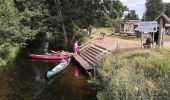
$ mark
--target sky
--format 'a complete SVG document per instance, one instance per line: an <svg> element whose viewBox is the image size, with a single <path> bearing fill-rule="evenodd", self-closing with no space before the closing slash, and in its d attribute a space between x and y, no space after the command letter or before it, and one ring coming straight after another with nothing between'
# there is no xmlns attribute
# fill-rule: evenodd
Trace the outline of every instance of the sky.
<svg viewBox="0 0 170 100"><path fill-rule="evenodd" d="M130 11L131 10L135 10L138 15L140 19L142 18L143 14L145 11L145 4L146 0L120 0L125 6L126 4ZM128 12L124 13L127 14L127 13Z"/></svg>
<svg viewBox="0 0 170 100"><path fill-rule="evenodd" d="M140 19L142 18L143 14L145 11L145 4L146 0L120 0L125 6L126 4L130 11L131 10L135 10L138 15ZM170 0L163 0L163 2L165 2L170 3ZM127 14L127 13L128 12L124 13Z"/></svg>

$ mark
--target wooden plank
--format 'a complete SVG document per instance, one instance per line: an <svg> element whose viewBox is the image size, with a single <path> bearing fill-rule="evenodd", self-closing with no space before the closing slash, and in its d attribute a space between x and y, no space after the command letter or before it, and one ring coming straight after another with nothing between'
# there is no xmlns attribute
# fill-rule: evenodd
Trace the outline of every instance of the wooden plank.
<svg viewBox="0 0 170 100"><path fill-rule="evenodd" d="M82 67L86 70L93 70L95 68L93 67L86 61L79 55L74 55L72 56L76 59L75 60L79 62Z"/></svg>

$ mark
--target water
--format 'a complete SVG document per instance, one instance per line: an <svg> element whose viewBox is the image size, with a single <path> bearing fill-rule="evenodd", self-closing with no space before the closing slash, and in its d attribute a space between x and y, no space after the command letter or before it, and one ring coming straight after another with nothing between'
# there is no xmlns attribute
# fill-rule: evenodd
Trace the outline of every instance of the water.
<svg viewBox="0 0 170 100"><path fill-rule="evenodd" d="M72 61L66 69L60 73L59 73L52 78L47 80L46 75L47 71L51 69L58 64L56 62L42 61L37 61L31 60L27 57L29 52L34 53L41 53L42 50L43 52L42 45L37 44L39 45L32 46L28 48L26 48L21 51L13 62L7 66L8 68L9 69L0 72L0 100L96 100L96 91L93 85L89 85L87 82L88 77L86 75L79 65L74 62L72 59ZM79 68L78 69L78 73L77 71L75 76L75 67Z"/></svg>

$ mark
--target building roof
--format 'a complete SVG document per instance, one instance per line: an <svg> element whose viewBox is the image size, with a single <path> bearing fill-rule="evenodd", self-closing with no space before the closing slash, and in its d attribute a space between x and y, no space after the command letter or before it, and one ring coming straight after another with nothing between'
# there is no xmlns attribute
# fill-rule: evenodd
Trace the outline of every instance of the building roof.
<svg viewBox="0 0 170 100"><path fill-rule="evenodd" d="M141 20L129 20L129 22L141 22Z"/></svg>
<svg viewBox="0 0 170 100"><path fill-rule="evenodd" d="M161 18L165 18L163 19L168 23L170 23L170 18L169 18L164 14L163 13L161 14L154 20L157 21Z"/></svg>
<svg viewBox="0 0 170 100"><path fill-rule="evenodd" d="M128 20L130 21L124 23L129 24L137 24L142 21L140 20Z"/></svg>

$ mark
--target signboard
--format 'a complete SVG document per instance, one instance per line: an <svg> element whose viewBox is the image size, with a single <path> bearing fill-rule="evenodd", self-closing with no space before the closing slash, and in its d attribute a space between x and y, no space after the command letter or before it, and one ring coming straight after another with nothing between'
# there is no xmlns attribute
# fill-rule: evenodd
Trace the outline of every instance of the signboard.
<svg viewBox="0 0 170 100"><path fill-rule="evenodd" d="M157 28L158 26L157 21L148 21L144 22L139 22L138 27L137 29L141 32L146 32L144 33L151 32L157 32Z"/></svg>

